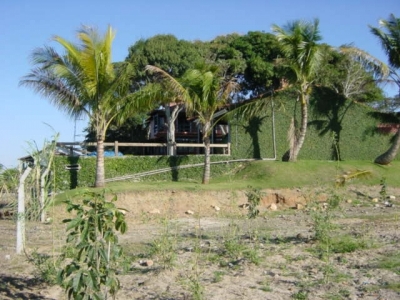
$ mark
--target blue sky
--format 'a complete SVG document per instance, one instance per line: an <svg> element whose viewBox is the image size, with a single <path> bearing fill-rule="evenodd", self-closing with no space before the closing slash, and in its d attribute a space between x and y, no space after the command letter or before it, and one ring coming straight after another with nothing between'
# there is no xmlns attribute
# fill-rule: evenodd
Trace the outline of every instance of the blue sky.
<svg viewBox="0 0 400 300"><path fill-rule="evenodd" d="M262 0L204 0L200 1L182 0L108 0L71 0L67 1L31 0L3 0L0 4L0 25L3 30L0 36L0 99L1 103L0 120L1 145L0 150L0 163L7 167L17 166L19 157L25 156L29 149L28 142L34 141L39 145L52 138L54 132L48 125L60 134L59 141L66 142L83 139L82 130L86 125L86 121L78 121L75 136L74 121L51 105L48 100L36 94L28 88L18 86L19 80L28 73L31 67L29 57L32 50L45 44L55 46L51 39L52 35L59 35L75 42L75 32L82 24L96 26L102 31L110 24L116 31L116 37L113 44L113 61L123 61L128 53L128 47L141 38L148 38L157 34L173 34L180 39L193 40L211 40L217 36L235 32L244 34L248 32L257 30L269 32L272 24L282 25L297 19L311 20L315 18L320 18L320 30L325 42L333 46L351 43L386 62L386 58L377 40L369 31L368 25L378 26L378 19L387 18L391 12L400 18L400 0L333 0L282 0L278 1Z"/></svg>

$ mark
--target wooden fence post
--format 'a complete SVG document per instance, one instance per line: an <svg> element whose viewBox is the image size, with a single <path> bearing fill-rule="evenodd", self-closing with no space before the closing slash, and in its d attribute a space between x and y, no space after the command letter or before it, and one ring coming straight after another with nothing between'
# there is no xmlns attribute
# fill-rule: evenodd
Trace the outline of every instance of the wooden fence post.
<svg viewBox="0 0 400 300"><path fill-rule="evenodd" d="M118 146L118 141L115 141L114 144L114 148L115 156L118 156L119 151Z"/></svg>

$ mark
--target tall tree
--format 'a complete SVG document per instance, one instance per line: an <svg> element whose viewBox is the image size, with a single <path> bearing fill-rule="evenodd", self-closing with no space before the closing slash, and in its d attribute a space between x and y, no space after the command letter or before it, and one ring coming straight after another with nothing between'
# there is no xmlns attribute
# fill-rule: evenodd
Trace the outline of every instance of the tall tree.
<svg viewBox="0 0 400 300"><path fill-rule="evenodd" d="M166 82L159 79L156 73L154 78L152 78L146 68L147 65L154 66L166 71L171 76L177 78L181 77L189 68L193 68L196 62L203 60L206 55L208 45L200 41L194 42L183 40L179 40L174 36L170 34L164 35L156 35L148 39L141 39L129 48L129 53L126 60L136 66L135 71L135 76L132 88L140 90L138 95L142 101L151 101L155 107L164 106L166 116L167 140L167 151L168 155L176 155L175 126L175 121L179 113L183 108L183 104L176 98L176 94L171 94ZM151 83L149 83L149 76Z"/></svg>
<svg viewBox="0 0 400 300"><path fill-rule="evenodd" d="M383 19L379 21L380 28L370 26L371 33L376 36L379 40L388 58L389 65L391 66L391 76L397 84L400 91L400 81L398 76L397 71L400 67L400 18L396 18L392 13L387 20ZM386 152L379 156L375 159L375 163L381 164L385 165L390 163L396 156L400 148L400 127L399 127L396 134L390 147Z"/></svg>
<svg viewBox="0 0 400 300"><path fill-rule="evenodd" d="M74 44L59 36L54 36L53 40L59 44L65 53L60 55L53 47L45 47L34 50L32 54L32 61L35 67L29 74L23 77L19 84L33 88L37 92L49 99L52 104L73 118L83 115L87 115L91 126L96 133L97 147L96 176L95 187L101 187L105 185L104 150L104 139L106 130L111 122L115 119L121 120L126 116L123 112L135 106L132 101L125 101L128 91L130 70L128 65L121 65L115 69L112 60L112 44L115 34L110 26L102 37L95 28L83 26L77 33L78 43Z"/></svg>
<svg viewBox="0 0 400 300"><path fill-rule="evenodd" d="M193 42L177 39L174 35L168 34L160 34L147 39L141 39L134 44L128 49L129 53L125 61L135 65L135 76L133 84L133 88L138 88L147 83L148 74L145 70L146 65L152 65L162 69L175 78L179 78L190 68L194 67L195 63L204 59L204 52L207 47L205 43L199 42Z"/></svg>
<svg viewBox="0 0 400 300"><path fill-rule="evenodd" d="M200 64L195 68L185 73L182 79L183 84L188 90L190 97L190 101L187 102L186 107L187 111L197 117L202 127L202 131L205 155L204 160L203 184L208 184L210 179L210 137L215 124L214 120L214 116L218 109L219 109L226 105L229 101L238 87L237 81L233 78L224 76L225 73L223 69L215 65L209 64Z"/></svg>
<svg viewBox="0 0 400 300"><path fill-rule="evenodd" d="M159 68L152 66L148 66L147 70L163 78L166 82L169 88L170 93L173 93L185 104L186 112L190 115L197 117L202 127L202 134L204 145L204 167L202 183L208 185L210 178L210 138L214 124L214 116L218 109L227 104L238 85L235 79L223 77L224 71L216 65L204 63L198 63L194 69L190 69L184 74L180 80L175 79L166 72Z"/></svg>
<svg viewBox="0 0 400 300"><path fill-rule="evenodd" d="M284 27L273 25L272 29L276 36L280 44L284 56L283 63L288 66L290 72L287 76L296 89L301 108L301 118L300 127L298 133L294 125L296 124L293 119L291 128L293 128L292 142L290 149L289 161L296 161L305 139L308 122L308 107L310 95L312 90L312 86L316 77L316 73L320 65L322 58L322 51L318 43L322 38L319 31L319 22L317 18L313 22L299 21L290 22Z"/></svg>
<svg viewBox="0 0 400 300"><path fill-rule="evenodd" d="M281 55L279 45L277 39L274 34L257 31L251 31L244 35L232 34L225 36L219 36L210 42L210 51L215 58L215 61L227 67L229 73L238 78L241 84L241 92L248 98L252 98L257 97L264 93L268 92L278 81L275 74L274 60Z"/></svg>

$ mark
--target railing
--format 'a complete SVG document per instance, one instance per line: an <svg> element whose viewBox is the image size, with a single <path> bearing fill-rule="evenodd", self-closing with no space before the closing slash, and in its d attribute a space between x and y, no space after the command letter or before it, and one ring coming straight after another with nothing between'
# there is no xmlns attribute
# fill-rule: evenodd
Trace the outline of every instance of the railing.
<svg viewBox="0 0 400 300"><path fill-rule="evenodd" d="M166 147L169 145L166 143L120 143L116 141L112 143L104 143L104 147L113 147L114 149L115 156L118 156L119 151L119 147L142 147L140 148L147 147ZM71 155L73 155L74 150L74 146L79 146L83 148L90 146L95 146L98 144L91 142L92 143L69 142L58 142L57 145L59 147L65 147L69 149ZM231 152L230 147L230 142L225 144L211 144L210 147L213 148L223 148L223 155L230 155ZM201 143L177 143L176 146L177 148L181 147L192 148L203 148L205 144Z"/></svg>

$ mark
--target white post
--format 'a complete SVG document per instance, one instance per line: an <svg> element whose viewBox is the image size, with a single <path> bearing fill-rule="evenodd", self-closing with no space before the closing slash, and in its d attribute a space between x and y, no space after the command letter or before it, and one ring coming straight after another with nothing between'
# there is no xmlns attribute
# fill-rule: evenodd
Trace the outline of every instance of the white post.
<svg viewBox="0 0 400 300"><path fill-rule="evenodd" d="M41 176L40 181L40 207L41 215L40 220L43 224L46 220L46 214L45 207L47 195L47 192L45 188L46 186L46 176L47 176L49 172L49 168L45 170Z"/></svg>
<svg viewBox="0 0 400 300"><path fill-rule="evenodd" d="M25 241L25 191L24 189L25 185L25 181L27 177L32 169L29 167L27 167L21 177L19 182L18 193L18 200L17 223L17 239L16 252L17 254L21 254L24 249Z"/></svg>
<svg viewBox="0 0 400 300"><path fill-rule="evenodd" d="M40 219L43 224L46 220L46 210L45 212L46 200L48 191L44 188L46 188L46 178L47 176L50 172L50 170L54 156L54 151L52 151L51 153L50 151L50 156L48 164L45 170L42 174L40 180L40 205L41 215Z"/></svg>

